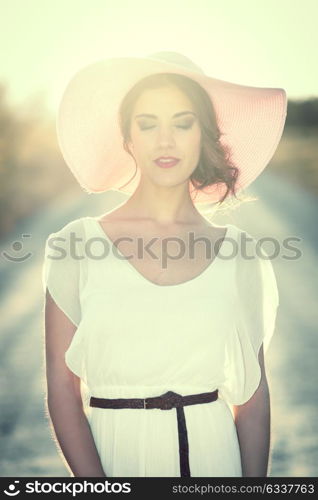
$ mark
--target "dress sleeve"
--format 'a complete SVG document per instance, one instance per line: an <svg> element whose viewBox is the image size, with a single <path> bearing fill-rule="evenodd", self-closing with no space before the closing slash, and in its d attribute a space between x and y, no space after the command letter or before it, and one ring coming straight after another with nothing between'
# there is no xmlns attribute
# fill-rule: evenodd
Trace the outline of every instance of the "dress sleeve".
<svg viewBox="0 0 318 500"><path fill-rule="evenodd" d="M71 243L72 239L71 234L77 235L76 229L77 225L72 222L65 226L59 231L49 235L45 243L45 252L42 270L42 280L44 295L47 289L57 305L72 322L74 325L78 326L81 320L80 289L80 274L81 266L80 253L77 246Z"/></svg>
<svg viewBox="0 0 318 500"><path fill-rule="evenodd" d="M233 331L226 345L225 354L225 361L224 382L221 388L224 398L233 405L239 405L248 401L252 396L258 387L261 379L261 369L259 364L258 355L263 343L264 355L267 351L275 329L276 318L279 301L279 296L276 279L271 258L260 245L256 246L255 238L253 250L248 259L241 251L237 259L235 275L236 301L237 306L233 326Z"/></svg>

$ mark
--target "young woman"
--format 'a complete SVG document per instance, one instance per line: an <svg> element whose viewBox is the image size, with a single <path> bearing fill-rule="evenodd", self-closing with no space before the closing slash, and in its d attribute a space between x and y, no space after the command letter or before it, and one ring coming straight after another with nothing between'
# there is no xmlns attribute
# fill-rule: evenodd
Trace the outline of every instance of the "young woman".
<svg viewBox="0 0 318 500"><path fill-rule="evenodd" d="M270 441L270 398L264 363L264 355L274 330L278 299L278 293L272 265L254 237L231 223L222 227L211 223L198 210L208 203L220 204L251 183L267 165L280 140L286 116L286 96L284 90L246 87L208 77L187 57L175 53L158 53L145 58L121 58L102 61L81 70L66 88L58 114L58 136L64 158L83 188L90 193L116 188L131 194L127 201L102 216L78 218L47 238L42 282L46 291L45 324L48 410L66 463L74 476L144 477L211 476L267 476ZM81 381L90 394L89 407L83 404ZM137 170L132 178L132 165Z"/></svg>

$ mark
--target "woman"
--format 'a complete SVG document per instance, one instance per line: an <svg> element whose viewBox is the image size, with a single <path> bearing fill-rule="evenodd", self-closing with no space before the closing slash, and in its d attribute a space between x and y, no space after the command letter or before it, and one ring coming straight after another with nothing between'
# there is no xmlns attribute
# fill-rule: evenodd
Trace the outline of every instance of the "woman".
<svg viewBox="0 0 318 500"><path fill-rule="evenodd" d="M210 223L197 209L207 203L221 203L252 182L263 170L277 147L284 125L286 113L286 97L283 89L264 89L240 86L208 77L191 61L179 53L158 53L145 58L108 60L88 67L74 77L65 92L58 115L58 136L64 158L86 192L101 192L112 187L131 193L129 200L102 216L75 219L47 239L42 282L46 291L45 319L48 407L50 416L67 465L75 476L98 477L267 476L270 436L270 401L264 363L264 354L274 330L278 299L277 287L272 265L253 237L232 223L222 227ZM81 380L90 394L89 408L82 403ZM132 178L129 170L133 163L137 169Z"/></svg>

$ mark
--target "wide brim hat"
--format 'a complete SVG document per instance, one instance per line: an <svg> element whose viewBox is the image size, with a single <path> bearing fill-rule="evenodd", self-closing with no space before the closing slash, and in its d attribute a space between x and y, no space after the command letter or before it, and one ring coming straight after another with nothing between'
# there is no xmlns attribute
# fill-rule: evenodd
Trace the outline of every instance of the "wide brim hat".
<svg viewBox="0 0 318 500"><path fill-rule="evenodd" d="M236 191L240 192L252 183L266 167L274 154L282 135L287 113L287 98L284 88L273 88L248 86L221 80L207 75L192 61L184 55L174 52L160 52L144 57L122 57L110 58L90 64L79 70L71 79L67 85L61 99L56 118L56 125L58 141L64 160L80 185L86 193L100 193L113 189L129 194L134 192L140 180L140 169L136 167L135 160L123 149L123 139L120 129L118 113L122 99L140 79L156 73L176 73L192 79L202 86L208 94L212 102L221 136L220 141L230 153L231 164L239 169ZM194 204L217 203L226 192L226 186L223 182L197 190L190 180L189 191Z"/></svg>

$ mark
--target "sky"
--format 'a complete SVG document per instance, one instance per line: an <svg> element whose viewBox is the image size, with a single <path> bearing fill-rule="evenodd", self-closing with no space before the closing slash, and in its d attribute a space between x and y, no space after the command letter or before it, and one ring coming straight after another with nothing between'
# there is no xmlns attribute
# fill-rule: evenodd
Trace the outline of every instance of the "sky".
<svg viewBox="0 0 318 500"><path fill-rule="evenodd" d="M318 38L317 31L318 0L192 0L161 0L157 2L144 0L0 0L1 16L2 20L0 34L0 82L6 86L7 99L20 108L45 101L49 113L54 114L67 82L81 67L107 57L143 56L153 52L166 50L180 52L194 61L207 75L241 84L264 87L283 87L289 99L318 97L318 80L317 57Z"/></svg>

